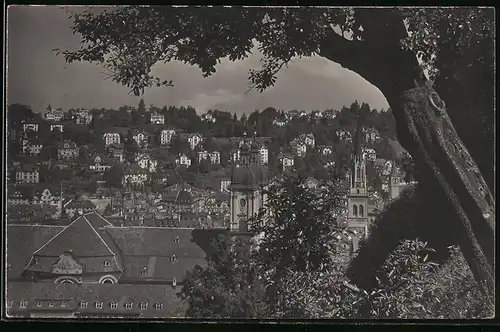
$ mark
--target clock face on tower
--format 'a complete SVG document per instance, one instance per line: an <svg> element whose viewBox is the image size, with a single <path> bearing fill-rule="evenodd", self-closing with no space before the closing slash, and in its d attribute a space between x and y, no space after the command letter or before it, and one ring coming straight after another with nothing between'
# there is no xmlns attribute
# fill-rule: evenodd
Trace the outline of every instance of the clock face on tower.
<svg viewBox="0 0 500 332"><path fill-rule="evenodd" d="M398 180L399 179L396 178L392 179L393 184L398 184Z"/></svg>

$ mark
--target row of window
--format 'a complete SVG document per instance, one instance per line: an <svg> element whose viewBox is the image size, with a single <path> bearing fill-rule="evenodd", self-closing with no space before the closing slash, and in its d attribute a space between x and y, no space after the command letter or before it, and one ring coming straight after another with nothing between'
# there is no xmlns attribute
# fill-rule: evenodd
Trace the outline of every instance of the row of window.
<svg viewBox="0 0 500 332"><path fill-rule="evenodd" d="M103 309L103 301L97 301L94 303L94 307L99 310ZM118 302L111 301L109 304L109 309L118 309ZM148 306L148 302L140 302L139 306L141 310L147 310ZM126 302L124 306L126 310L130 310L134 307L132 302ZM163 310L163 303L155 303L154 306L155 310ZM27 308L28 301L24 300L20 300L20 308ZM84 309L88 307L88 301L80 301L80 308ZM8 309L13 307L13 301L7 301L6 305ZM51 301L47 304L49 308L55 308L55 303ZM67 306L66 302L62 301L64 302L59 303L61 308L66 308ZM38 307L42 307L42 302L37 300L36 305Z"/></svg>

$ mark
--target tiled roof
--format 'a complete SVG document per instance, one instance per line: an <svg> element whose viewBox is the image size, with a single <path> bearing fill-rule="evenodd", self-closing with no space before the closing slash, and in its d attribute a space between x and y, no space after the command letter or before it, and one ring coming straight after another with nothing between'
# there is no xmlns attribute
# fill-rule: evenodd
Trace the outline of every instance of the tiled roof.
<svg viewBox="0 0 500 332"><path fill-rule="evenodd" d="M6 238L7 246L6 250L7 258L8 271L7 276L10 277L20 277L24 268L30 260L32 253L63 230L64 228L60 226L44 226L22 225L8 225Z"/></svg>
<svg viewBox="0 0 500 332"><path fill-rule="evenodd" d="M144 318L184 317L188 304L177 295L180 291L179 287L175 288L170 285L143 285L121 284L108 285L96 284L85 284L79 285L71 284L10 282L7 287L7 300L13 301L12 315L22 312L18 309L20 300L27 300L28 304L26 310L32 312L37 311L36 300L57 301L66 300L66 308L82 316L109 315L117 316L134 315ZM103 302L102 309L96 309L95 304L96 300ZM111 301L118 303L117 309L112 309L110 305ZM80 308L80 302L87 302L87 308ZM140 303L147 303L147 308L141 310ZM132 303L131 309L125 308L125 303ZM162 304L161 309L157 310L156 304Z"/></svg>
<svg viewBox="0 0 500 332"><path fill-rule="evenodd" d="M24 172L30 172L37 171L37 169L36 165L32 164L22 164L21 166L21 170Z"/></svg>
<svg viewBox="0 0 500 332"><path fill-rule="evenodd" d="M106 230L120 249L123 255L162 256L170 256L175 255L178 257L204 258L206 253L193 241L193 229L169 228L124 227L107 227ZM179 242L175 242L177 237Z"/></svg>
<svg viewBox="0 0 500 332"><path fill-rule="evenodd" d="M85 215L79 217L56 236L51 239L37 250L33 253L38 256L59 257L63 252L71 251L76 257L101 257L112 256L118 254L111 250L110 246L100 235L87 218Z"/></svg>

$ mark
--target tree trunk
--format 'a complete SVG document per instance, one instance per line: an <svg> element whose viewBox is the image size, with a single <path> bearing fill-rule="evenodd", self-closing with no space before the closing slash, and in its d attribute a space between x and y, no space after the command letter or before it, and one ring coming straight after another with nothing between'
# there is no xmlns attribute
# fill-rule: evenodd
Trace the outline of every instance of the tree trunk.
<svg viewBox="0 0 500 332"><path fill-rule="evenodd" d="M398 138L401 144L412 156L419 171L418 181L433 196L428 199L440 202L440 210L436 212L445 223L449 223L451 228L450 233L455 232L463 254L477 281L490 302L493 303L494 281L494 200L477 166L456 132L447 113L445 104L426 79L413 52L402 50L400 40L407 35L401 16L396 12L384 9L377 12L371 11L363 23L364 33L362 42L352 44L347 56L341 54L340 50L326 49L320 54L356 72L380 89L388 101L396 120ZM373 55L367 59L362 53Z"/></svg>

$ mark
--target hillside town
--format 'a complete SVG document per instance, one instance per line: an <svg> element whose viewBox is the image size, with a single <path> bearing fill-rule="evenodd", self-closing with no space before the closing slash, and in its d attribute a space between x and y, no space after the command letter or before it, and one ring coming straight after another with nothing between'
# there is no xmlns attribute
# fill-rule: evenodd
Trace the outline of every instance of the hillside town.
<svg viewBox="0 0 500 332"><path fill-rule="evenodd" d="M361 238L365 237L370 223L385 204L396 198L411 181L411 167L402 161L410 159L393 138L393 133L359 125L358 118L350 116L354 109L374 123L391 111L378 112L356 102L340 111L310 112L300 111L280 112L270 108L239 119L226 112L211 110L199 116L189 108L146 108L142 99L138 108L124 107L119 110L63 110L50 107L39 113L20 105L11 105L9 110L8 191L8 306L14 315L71 317L112 315L137 317L182 316L185 309L175 294L187 271L198 265L203 266L213 235L224 231L242 235L249 231L248 221L266 206L266 190L273 181L294 174L307 176L307 186L313 191L334 176L343 178L345 207L341 217L351 231L340 234L346 255L354 255ZM334 127L333 137L322 131ZM233 130L220 135L216 134L230 126ZM187 116L196 117L197 121L185 121ZM46 293L55 286L58 293ZM276 117L263 125L270 115ZM169 296L158 297L159 292Z"/></svg>

